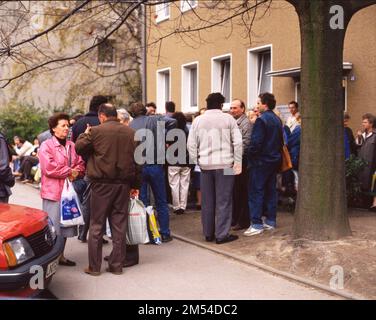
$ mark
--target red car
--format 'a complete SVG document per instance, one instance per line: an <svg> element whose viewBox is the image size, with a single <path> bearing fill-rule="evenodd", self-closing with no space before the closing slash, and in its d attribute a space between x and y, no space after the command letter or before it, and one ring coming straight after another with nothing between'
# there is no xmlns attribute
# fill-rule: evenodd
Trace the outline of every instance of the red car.
<svg viewBox="0 0 376 320"><path fill-rule="evenodd" d="M62 237L56 235L55 230L47 214L43 211L23 206L0 203L0 297L28 297L37 295L48 286L58 266L58 260L64 248L64 241Z"/></svg>

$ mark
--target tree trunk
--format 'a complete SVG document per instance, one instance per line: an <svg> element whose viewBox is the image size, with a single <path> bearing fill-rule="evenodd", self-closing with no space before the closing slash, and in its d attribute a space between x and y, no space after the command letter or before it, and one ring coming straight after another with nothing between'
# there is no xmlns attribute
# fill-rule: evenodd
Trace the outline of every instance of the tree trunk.
<svg viewBox="0 0 376 320"><path fill-rule="evenodd" d="M345 189L344 145L342 78L343 49L345 33L349 18L345 17L344 29L331 30L329 22L333 15L330 12L330 6L336 4L331 1L302 0L296 7L300 22L301 40L301 98L302 129L299 174L300 172L299 189L294 225L294 237L318 240L332 240L351 234L347 213Z"/></svg>

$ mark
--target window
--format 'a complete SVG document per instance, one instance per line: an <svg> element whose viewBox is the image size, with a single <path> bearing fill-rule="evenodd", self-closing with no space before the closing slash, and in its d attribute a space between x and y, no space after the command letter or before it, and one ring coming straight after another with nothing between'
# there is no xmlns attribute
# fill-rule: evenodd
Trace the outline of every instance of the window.
<svg viewBox="0 0 376 320"><path fill-rule="evenodd" d="M158 23L165 20L169 19L170 15L170 10L169 3L161 3L163 4L158 4L155 6L156 14L156 22Z"/></svg>
<svg viewBox="0 0 376 320"><path fill-rule="evenodd" d="M191 63L182 66L182 90L181 94L182 98L182 108L184 112L197 111L198 109L198 63Z"/></svg>
<svg viewBox="0 0 376 320"><path fill-rule="evenodd" d="M256 102L259 94L265 92L272 92L272 78L265 73L271 71L272 67L272 61L271 46L269 45L263 47L251 49L249 50L248 59L248 105L254 105Z"/></svg>
<svg viewBox="0 0 376 320"><path fill-rule="evenodd" d="M268 51L259 53L258 56L258 94L265 92L271 92L271 78L264 73L271 71L271 57L270 50Z"/></svg>
<svg viewBox="0 0 376 320"><path fill-rule="evenodd" d="M115 66L115 50L114 45L115 41L107 39L98 46L98 65L103 66Z"/></svg>
<svg viewBox="0 0 376 320"><path fill-rule="evenodd" d="M225 102L224 107L228 109L230 104L231 98L231 55L224 56L212 58L212 92L221 92L225 98Z"/></svg>
<svg viewBox="0 0 376 320"><path fill-rule="evenodd" d="M184 12L188 11L196 7L197 7L198 1L199 0L182 0L181 3L181 11Z"/></svg>
<svg viewBox="0 0 376 320"><path fill-rule="evenodd" d="M171 91L170 68L166 68L168 69L158 70L157 73L157 87L156 85L157 93L157 108L160 110L165 110L165 102L171 100L170 91Z"/></svg>

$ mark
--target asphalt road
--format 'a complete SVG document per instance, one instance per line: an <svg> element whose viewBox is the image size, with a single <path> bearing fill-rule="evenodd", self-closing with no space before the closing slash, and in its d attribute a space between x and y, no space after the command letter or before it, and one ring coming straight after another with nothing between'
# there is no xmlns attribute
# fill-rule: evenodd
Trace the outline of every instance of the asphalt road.
<svg viewBox="0 0 376 320"><path fill-rule="evenodd" d="M337 298L318 290L295 283L206 250L177 240L157 246L153 245L145 245L140 247L140 264L130 268L124 269L124 273L119 276L104 272L106 265L102 265L102 276L94 277L85 274L83 270L87 265L87 244L80 243L75 237L67 240L66 257L77 262L77 267L59 267L46 294L46 298L71 299L135 299L139 300L148 299L155 300L164 299L169 300L190 299L227 300L284 299L330 299ZM41 208L41 200L38 191L30 186L17 183L9 202L37 208ZM111 243L104 246L104 254L108 254L111 249Z"/></svg>

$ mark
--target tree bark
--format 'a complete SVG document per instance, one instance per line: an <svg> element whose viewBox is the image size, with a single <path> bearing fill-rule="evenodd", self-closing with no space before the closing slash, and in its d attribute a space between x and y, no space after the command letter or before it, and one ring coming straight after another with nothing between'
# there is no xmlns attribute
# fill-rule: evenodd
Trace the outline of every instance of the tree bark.
<svg viewBox="0 0 376 320"><path fill-rule="evenodd" d="M294 225L294 237L318 240L331 240L346 236L351 235L347 212L345 188L344 144L342 81L344 37L350 16L346 11L344 29L331 30L329 22L333 15L330 12L330 6L339 3L331 1L302 0L295 8L299 16L301 36L301 95L302 133L299 171L300 175L298 197Z"/></svg>

